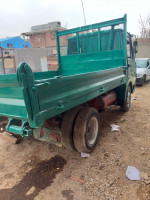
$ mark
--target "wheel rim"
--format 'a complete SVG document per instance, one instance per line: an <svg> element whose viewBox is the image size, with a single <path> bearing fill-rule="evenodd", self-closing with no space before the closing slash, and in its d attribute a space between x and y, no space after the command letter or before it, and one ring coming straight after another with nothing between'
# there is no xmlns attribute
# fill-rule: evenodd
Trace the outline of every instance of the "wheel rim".
<svg viewBox="0 0 150 200"><path fill-rule="evenodd" d="M130 105L131 97L131 94L128 90L127 101L127 106L129 109Z"/></svg>
<svg viewBox="0 0 150 200"><path fill-rule="evenodd" d="M87 141L89 145L93 145L95 143L98 133L98 121L96 117L92 117L89 121L88 125L87 136Z"/></svg>

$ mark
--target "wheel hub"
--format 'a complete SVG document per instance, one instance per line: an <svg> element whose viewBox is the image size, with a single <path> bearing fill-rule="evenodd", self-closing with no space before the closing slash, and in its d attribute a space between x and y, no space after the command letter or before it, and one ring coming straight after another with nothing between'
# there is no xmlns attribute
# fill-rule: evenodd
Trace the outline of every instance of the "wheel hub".
<svg viewBox="0 0 150 200"><path fill-rule="evenodd" d="M93 145L96 140L98 133L98 122L96 117L92 117L89 121L88 125L87 138L87 142L91 145Z"/></svg>

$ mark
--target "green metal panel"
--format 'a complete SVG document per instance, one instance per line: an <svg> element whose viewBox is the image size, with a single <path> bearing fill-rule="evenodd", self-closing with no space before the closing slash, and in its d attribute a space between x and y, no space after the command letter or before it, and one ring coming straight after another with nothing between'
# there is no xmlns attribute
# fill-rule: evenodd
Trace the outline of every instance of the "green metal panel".
<svg viewBox="0 0 150 200"><path fill-rule="evenodd" d="M106 51L93 53L87 54L74 55L66 56L60 56L62 73L64 76L71 75L72 75L84 73L91 72L108 69L118 67L123 66L124 61L123 60L123 50L116 50L114 51Z"/></svg>
<svg viewBox="0 0 150 200"><path fill-rule="evenodd" d="M99 51L106 51L123 49L123 31L122 29L118 29L114 30L114 26L113 25L111 29L106 31L102 31L90 33L82 34L77 37L69 37L68 40L68 55L79 54L93 53ZM77 45L78 43L78 47ZM80 52L79 50L80 48Z"/></svg>
<svg viewBox="0 0 150 200"><path fill-rule="evenodd" d="M0 113L6 116L9 116L17 118L17 117L22 119L26 119L27 117L27 113L24 102L24 97L21 89L19 83L18 83L16 74L11 74L9 75L0 75Z"/></svg>
<svg viewBox="0 0 150 200"><path fill-rule="evenodd" d="M7 88L1 86L1 91L4 93L0 93L0 115L6 116L10 118L17 118L28 122L32 128L40 127L46 119L57 115L63 112L87 101L107 91L116 87L125 82L125 77L122 67L94 72L87 73L71 76L57 77L46 79L41 80L41 83L34 79L34 75L26 64L22 63L20 66L20 69L24 66L24 70L18 70L18 77L16 81L18 87L17 94L12 97L12 93L14 92L14 87L9 87L10 92L10 96L6 94L7 98L2 98L1 96L5 94L5 89ZM42 76L43 71L40 75Z"/></svg>
<svg viewBox="0 0 150 200"><path fill-rule="evenodd" d="M103 54L97 54L98 52L101 53L106 51L108 52L109 51L122 50L123 52L122 56L118 62L116 58L112 58L112 64L114 61L114 68L116 63L117 61L117 63L116 67L124 65L125 67L126 65L126 15L122 18L118 19L100 23L90 25L73 29L57 32L56 33L57 42L58 62L59 71L61 72L60 75L71 75L76 73L69 72L69 67L71 71L75 69L80 69L77 71L78 70L76 70L77 74L86 72L86 68L88 73L92 64L93 68L92 67L91 71L95 71L99 70L101 62L97 62L106 58L103 58ZM77 35L69 38L68 39L68 43L67 48L68 46L67 56L61 56L60 54L60 50L59 37L68 34L73 34L75 33ZM115 26L119 25L123 25L123 29L114 29ZM90 60L91 56L90 54L95 54L94 61ZM100 30L100 29L106 27L112 27L108 29L110 30ZM108 66L107 67L107 62L105 59L106 63L101 65L105 65L107 69L112 67ZM83 58L84 58L84 60L86 56L88 61L86 64L82 58ZM80 64L79 62L74 62L75 59L80 60ZM88 31L88 33L83 34L83 30L84 31ZM76 53L77 57L71 57L71 56L75 55ZM89 31L93 30L94 28L94 32L90 32ZM68 60L72 60L73 59L72 63ZM67 59L68 63L65 63ZM79 35L78 33L82 33L82 34ZM83 57L83 53L85 56ZM123 64L121 64L122 62L123 60ZM99 44L100 41L100 46ZM115 57L115 52L114 55ZM67 69L67 74L66 72Z"/></svg>

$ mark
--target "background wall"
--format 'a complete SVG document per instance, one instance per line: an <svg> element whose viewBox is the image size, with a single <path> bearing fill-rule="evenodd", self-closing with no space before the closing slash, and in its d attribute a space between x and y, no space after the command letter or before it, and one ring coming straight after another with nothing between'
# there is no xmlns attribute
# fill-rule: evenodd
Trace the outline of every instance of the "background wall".
<svg viewBox="0 0 150 200"><path fill-rule="evenodd" d="M138 53L136 54L136 58L150 58L150 38L145 38L147 39L142 38L140 39L138 39Z"/></svg>
<svg viewBox="0 0 150 200"><path fill-rule="evenodd" d="M52 50L54 49L50 48L32 48L34 49L30 48L32 49L14 49L14 51L16 67L18 66L20 62L26 62L31 68L33 72L42 71L41 66L41 58L52 54Z"/></svg>

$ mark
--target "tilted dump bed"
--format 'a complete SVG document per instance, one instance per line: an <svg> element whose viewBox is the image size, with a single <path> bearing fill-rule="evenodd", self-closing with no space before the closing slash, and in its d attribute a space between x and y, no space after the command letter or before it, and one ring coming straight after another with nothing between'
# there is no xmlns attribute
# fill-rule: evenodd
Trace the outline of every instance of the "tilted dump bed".
<svg viewBox="0 0 150 200"><path fill-rule="evenodd" d="M56 71L39 72L33 73L29 66L25 63L21 63L18 67L17 74L4 75L0 75L0 114L9 118L9 122L7 126L7 131L24 136L30 134L30 128L34 128L42 126L45 120L62 113L76 106L86 102L110 90L126 83L126 76L123 68L126 66L126 15L123 18L95 24L73 29L67 30L60 32L56 32L57 53L58 61L58 70Z"/></svg>

